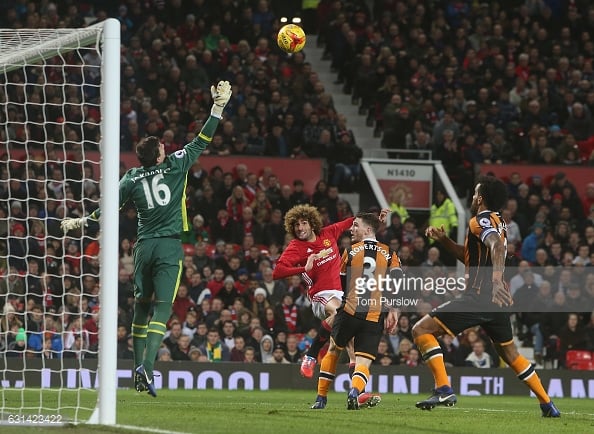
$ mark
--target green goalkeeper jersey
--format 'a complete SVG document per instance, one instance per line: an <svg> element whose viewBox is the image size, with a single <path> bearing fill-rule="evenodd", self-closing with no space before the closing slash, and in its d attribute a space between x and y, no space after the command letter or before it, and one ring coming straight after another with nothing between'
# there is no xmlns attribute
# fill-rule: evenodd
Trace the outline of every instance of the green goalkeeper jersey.
<svg viewBox="0 0 594 434"><path fill-rule="evenodd" d="M189 230L186 209L186 198L185 194L188 170L210 142L220 119L210 116L199 134L182 149L168 155L162 163L151 167L140 167L129 169L119 182L119 200L120 208L129 202L133 203L138 213L138 229L137 240L171 236L179 236L181 232ZM101 213L98 208L90 215L91 219L97 220Z"/></svg>

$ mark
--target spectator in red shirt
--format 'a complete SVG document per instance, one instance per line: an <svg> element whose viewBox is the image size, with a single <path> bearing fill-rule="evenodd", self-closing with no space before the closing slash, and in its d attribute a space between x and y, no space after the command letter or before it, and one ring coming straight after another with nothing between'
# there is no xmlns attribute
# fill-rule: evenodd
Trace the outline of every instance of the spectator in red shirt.
<svg viewBox="0 0 594 434"><path fill-rule="evenodd" d="M176 297L174 301L172 309L174 314L176 315L180 323L184 323L186 319L186 315L189 308L195 306L195 303L189 295L188 288L185 283L180 283L178 288Z"/></svg>
<svg viewBox="0 0 594 434"><path fill-rule="evenodd" d="M223 288L225 275L223 269L219 267L216 267L213 273L212 279L207 283L206 287L210 290L211 298L215 298L222 288Z"/></svg>
<svg viewBox="0 0 594 434"><path fill-rule="evenodd" d="M237 222L242 216L243 208L248 206L249 202L245 194L244 189L238 185L233 188L231 196L226 200L226 207L229 217Z"/></svg>

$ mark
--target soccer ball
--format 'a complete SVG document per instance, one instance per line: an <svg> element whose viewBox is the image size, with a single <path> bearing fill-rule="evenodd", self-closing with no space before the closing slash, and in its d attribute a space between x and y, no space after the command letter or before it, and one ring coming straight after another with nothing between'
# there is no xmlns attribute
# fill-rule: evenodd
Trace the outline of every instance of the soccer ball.
<svg viewBox="0 0 594 434"><path fill-rule="evenodd" d="M306 36L302 28L295 24L285 24L279 31L277 37L277 43L279 47L284 51L288 53L294 53L298 52L302 50L306 42Z"/></svg>

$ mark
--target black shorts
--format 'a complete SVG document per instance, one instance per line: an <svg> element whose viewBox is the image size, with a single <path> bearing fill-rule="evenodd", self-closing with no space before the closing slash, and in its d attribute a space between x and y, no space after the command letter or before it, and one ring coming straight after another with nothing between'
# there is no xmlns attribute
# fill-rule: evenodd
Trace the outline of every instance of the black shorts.
<svg viewBox="0 0 594 434"><path fill-rule="evenodd" d="M332 330L332 337L338 347L344 348L353 337L354 339L354 350L356 355L370 359L375 360L377 353L378 346L384 327L384 321L374 322L360 319L349 314L340 309L334 318Z"/></svg>
<svg viewBox="0 0 594 434"><path fill-rule="evenodd" d="M504 311L486 312L481 312L479 303L473 297L463 297L443 304L434 309L429 315L435 319L445 330L450 335L455 336L470 327L481 326L494 343L505 344L513 341L513 336L510 318L510 314ZM476 310L471 308L473 304L476 304Z"/></svg>

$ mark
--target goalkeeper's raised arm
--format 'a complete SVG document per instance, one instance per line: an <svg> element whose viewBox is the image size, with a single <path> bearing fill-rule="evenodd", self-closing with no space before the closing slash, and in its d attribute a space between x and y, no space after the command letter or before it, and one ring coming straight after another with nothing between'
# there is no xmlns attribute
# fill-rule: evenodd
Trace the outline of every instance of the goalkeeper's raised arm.
<svg viewBox="0 0 594 434"><path fill-rule="evenodd" d="M146 137L137 144L136 149L137 157L142 167L130 169L119 182L119 198L120 208L131 200L137 209L141 219L139 223L139 235L152 235L173 232L179 233L187 228L181 226L186 220L180 216L177 200L177 194L181 202L181 195L185 186L185 177L190 167L210 143L223 114L224 109L232 94L230 82L221 80L216 87L211 85L211 92L213 103L210 115L195 138L182 149L166 157L163 145L158 138L154 136ZM87 226L89 219L97 221L102 213L99 208L87 217L75 218L66 218L61 223L61 228L65 232ZM168 224L161 227L157 224L169 208L172 202L171 213L167 218ZM177 179L170 176L162 176L162 180L154 175L170 175L179 174L184 177ZM133 187L138 184L143 185L142 189ZM149 185L145 183L152 179L153 183Z"/></svg>
<svg viewBox="0 0 594 434"><path fill-rule="evenodd" d="M196 159L209 144L231 95L231 87L228 81L222 81L211 88L213 103L210 115L197 137L180 150L166 157L163 143L155 136L143 139L136 147L136 153L141 165L127 171L119 182L119 199L120 207L128 202L133 204L138 213L138 232L134 250L134 288L135 304L132 328L134 355L134 384L137 392L148 392L153 398L157 396L153 375L154 362L171 314L171 306L176 294L182 272L184 254L180 237L181 232L188 229L185 202L185 195L187 172ZM60 224L65 232L86 224L88 218L99 219L100 211L96 210L90 216L76 219L66 219ZM149 323L149 313L154 299L153 315Z"/></svg>
<svg viewBox="0 0 594 434"><path fill-rule="evenodd" d="M187 165L185 169L187 172L198 157L207 147L210 143L218 125L222 117L223 111L232 94L230 82L226 81L220 81L216 87L211 86L211 92L213 103L211 110L211 114L204 124L201 130L193 140L185 146L183 150L177 151L173 155L184 160Z"/></svg>

